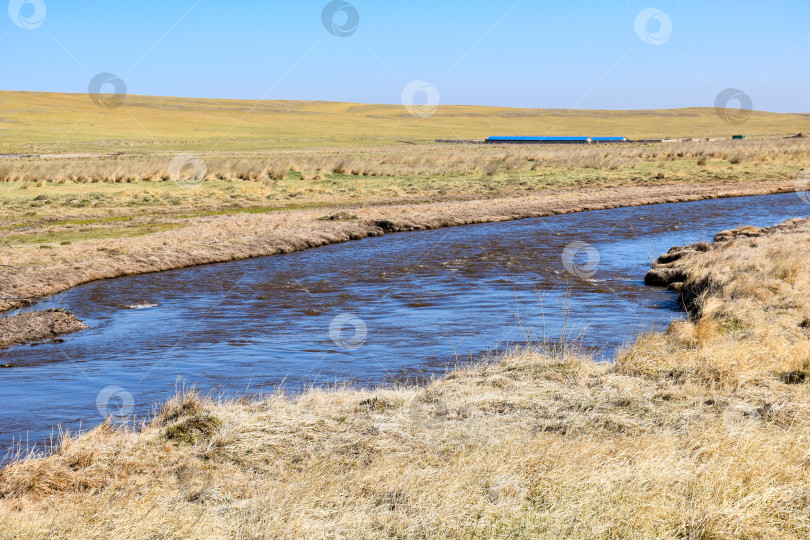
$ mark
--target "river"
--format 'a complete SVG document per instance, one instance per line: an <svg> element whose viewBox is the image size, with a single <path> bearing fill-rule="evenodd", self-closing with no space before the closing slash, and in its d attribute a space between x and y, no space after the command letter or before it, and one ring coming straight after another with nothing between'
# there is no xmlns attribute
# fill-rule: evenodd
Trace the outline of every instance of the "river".
<svg viewBox="0 0 810 540"><path fill-rule="evenodd" d="M313 385L351 383L368 386L438 375L460 363L525 342L565 339L579 343L601 360L611 360L619 348L645 330L664 329L673 319L683 317L671 292L643 287L643 278L652 260L672 246L711 239L715 232L744 225L769 226L793 217L810 216L810 208L795 193L617 209L390 235L283 255L96 282L80 286L41 303L37 309L64 305L92 328L64 338L64 342L13 348L0 353L0 364L14 363L13 369L0 369L0 457L18 441L29 447L51 437L59 426L73 430L99 425L105 415L144 418L180 384L225 397L276 390L280 385L292 392Z"/></svg>

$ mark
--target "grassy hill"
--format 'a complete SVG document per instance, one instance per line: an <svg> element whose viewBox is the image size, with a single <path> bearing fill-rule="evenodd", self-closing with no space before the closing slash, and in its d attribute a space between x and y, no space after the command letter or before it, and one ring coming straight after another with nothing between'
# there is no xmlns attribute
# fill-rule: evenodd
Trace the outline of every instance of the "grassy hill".
<svg viewBox="0 0 810 540"><path fill-rule="evenodd" d="M401 142L424 142L439 138L484 138L494 134L597 135L624 135L632 138L721 136L742 133L749 135L786 135L810 131L810 114L784 114L755 112L744 126L725 123L711 107L670 110L616 111L561 110L463 106L441 106L433 117L423 118L413 117L400 105L376 105L326 102L225 100L130 96L119 109L108 110L96 105L86 94L67 94L20 92L0 92L0 153L95 152L119 151L151 153L158 151L188 150L234 152L273 149L336 146L363 146Z"/></svg>

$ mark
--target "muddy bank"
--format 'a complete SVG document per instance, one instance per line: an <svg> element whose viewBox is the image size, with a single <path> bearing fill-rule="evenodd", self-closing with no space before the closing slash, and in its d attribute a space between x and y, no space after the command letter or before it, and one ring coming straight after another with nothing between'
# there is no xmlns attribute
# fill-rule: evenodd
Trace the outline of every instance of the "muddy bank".
<svg viewBox="0 0 810 540"><path fill-rule="evenodd" d="M796 218L771 227L761 228L750 226L744 226L736 229L723 231L716 234L712 243L701 242L685 246L675 246L657 259L645 277L645 285L665 288L679 293L679 304L694 317L699 316L701 306L700 297L712 289L723 272L707 273L703 271L707 265L706 259L713 253L734 247L737 242L751 239L769 237L795 232L810 225L810 218Z"/></svg>
<svg viewBox="0 0 810 540"><path fill-rule="evenodd" d="M7 264L10 268L0 267L0 290L5 298L0 306L0 310L8 310L90 281L284 253L390 233L529 218L622 207L790 192L795 191L794 181L756 183L649 186L636 186L543 192L522 197L415 204L384 205L191 218L183 228L144 236L95 240L43 249L33 245L12 246L0 253L0 265Z"/></svg>
<svg viewBox="0 0 810 540"><path fill-rule="evenodd" d="M22 344L42 342L55 339L63 335L77 332L89 328L71 313L64 310L49 310L45 311L25 313L0 320L0 349ZM7 364L0 367L12 367Z"/></svg>

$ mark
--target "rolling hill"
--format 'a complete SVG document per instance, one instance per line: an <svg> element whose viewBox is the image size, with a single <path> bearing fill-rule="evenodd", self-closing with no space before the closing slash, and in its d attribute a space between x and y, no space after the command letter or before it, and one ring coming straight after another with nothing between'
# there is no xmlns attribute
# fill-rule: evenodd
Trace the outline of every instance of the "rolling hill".
<svg viewBox="0 0 810 540"><path fill-rule="evenodd" d="M788 135L810 131L810 115L753 112L745 124L732 124L724 121L713 108L623 111L527 109L469 106L440 106L433 116L423 118L410 115L404 106L302 101L257 101L128 96L125 103L117 109L107 109L96 104L88 95L23 92L0 92L0 153L95 152L121 151L143 153L182 150L234 152L290 148L429 142L437 138L474 139L495 135L623 135L631 138L706 137L744 133L750 136L769 135Z"/></svg>

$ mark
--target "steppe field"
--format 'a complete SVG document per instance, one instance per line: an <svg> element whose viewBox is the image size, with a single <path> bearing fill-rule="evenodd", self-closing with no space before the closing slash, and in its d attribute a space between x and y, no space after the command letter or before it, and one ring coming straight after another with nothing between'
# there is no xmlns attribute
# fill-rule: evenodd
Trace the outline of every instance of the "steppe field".
<svg viewBox="0 0 810 540"><path fill-rule="evenodd" d="M664 332L643 334L621 350L613 363L600 363L575 344L536 342L482 360L425 384L400 384L375 389L315 388L302 394L224 400L184 390L141 425L105 424L81 434L65 434L47 456L23 454L0 470L0 538L494 538L807 538L810 531L810 222L800 219L767 229L748 227L720 232L713 242L675 248L657 261L648 281L677 291L689 315ZM753 113L744 125L729 124L714 108L649 111L566 111L447 106L428 118L414 118L398 106L308 102L246 102L129 96L122 107L107 111L80 95L0 92L0 183L0 309L7 311L92 280L282 253L389 233L638 205L807 190L810 179L810 115ZM514 133L702 139L697 141L577 146L516 146L439 144L434 139L475 139ZM0 343L15 344L13 329L28 324L2 319ZM36 320L19 335L37 335ZM746 141L723 139L745 133Z"/></svg>
<svg viewBox="0 0 810 540"><path fill-rule="evenodd" d="M6 247L0 255L6 309L93 279L257 256L387 232L544 215L581 210L712 197L793 191L808 165L809 139L796 135L810 133L810 115L752 112L744 126L731 124L713 108L660 111L569 111L447 106L427 118L415 117L399 106L314 102L257 102L128 96L124 105L111 110L94 104L86 95L0 92L1 117L0 158L0 233ZM517 146L436 144L434 139L483 139L490 135L512 133L702 139L697 142L577 146ZM747 141L707 140L731 136L743 130Z"/></svg>

